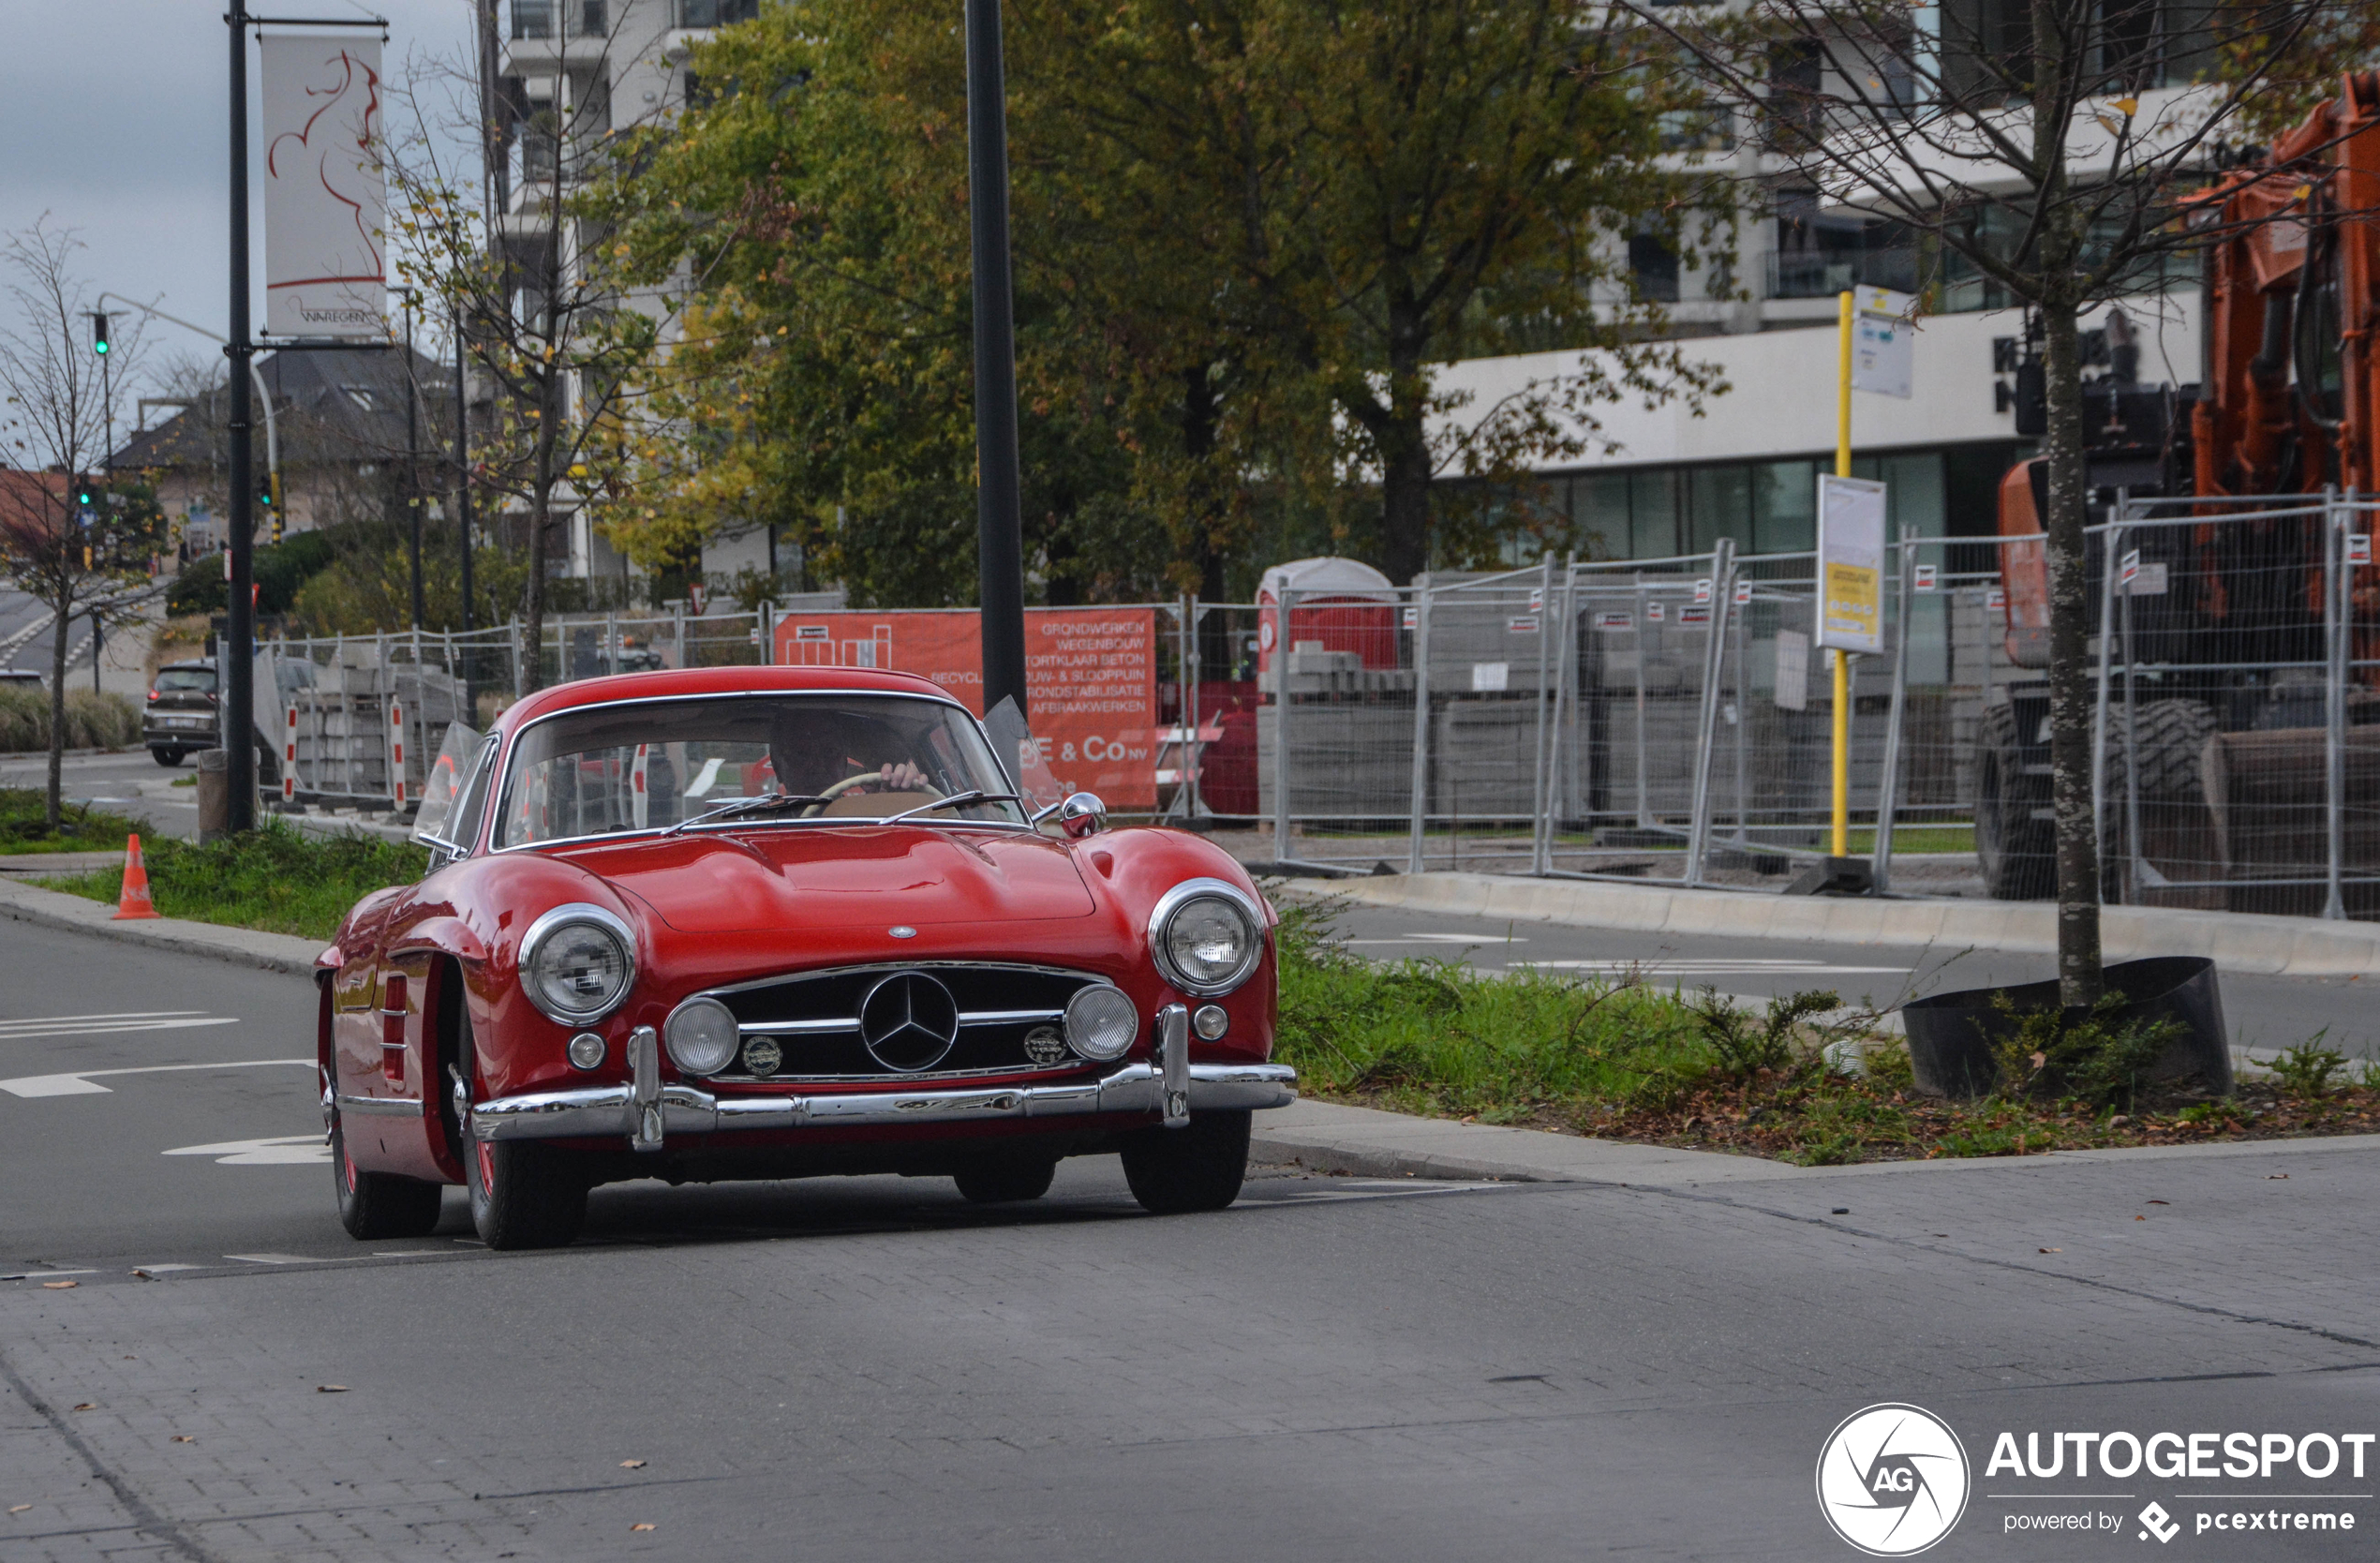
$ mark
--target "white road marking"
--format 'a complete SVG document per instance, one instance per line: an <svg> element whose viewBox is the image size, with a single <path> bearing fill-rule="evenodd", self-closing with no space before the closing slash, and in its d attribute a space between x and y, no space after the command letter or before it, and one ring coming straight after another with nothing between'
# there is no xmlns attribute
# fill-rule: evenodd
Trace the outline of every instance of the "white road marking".
<svg viewBox="0 0 2380 1563"><path fill-rule="evenodd" d="M227 1259L269 1265L351 1262L350 1260L277 1253L234 1254L224 1256Z"/></svg>
<svg viewBox="0 0 2380 1563"><path fill-rule="evenodd" d="M180 1011L120 1012L69 1016L29 1017L11 1020L0 1020L0 1030L33 1025L46 1025L69 1021L97 1021L149 1020L198 1016L205 1012L184 1010Z"/></svg>
<svg viewBox="0 0 2380 1563"><path fill-rule="evenodd" d="M97 1078L167 1072L201 1071L258 1066L287 1066L316 1067L316 1059L260 1060L129 1067L0 1079L0 1091L23 1098L34 1098L110 1093L112 1088L92 1083Z"/></svg>
<svg viewBox="0 0 2380 1563"><path fill-rule="evenodd" d="M82 1269L67 1269L0 1274L0 1281L14 1281L33 1279L47 1279L85 1274L99 1273L96 1269L85 1268Z"/></svg>
<svg viewBox="0 0 2380 1563"><path fill-rule="evenodd" d="M160 1263L135 1267L132 1273L144 1273L152 1276L171 1273L194 1271L210 1268L202 1265L181 1263Z"/></svg>
<svg viewBox="0 0 2380 1563"><path fill-rule="evenodd" d="M1634 973L1648 980L1709 975L1907 975L1911 968L1896 967L1721 960L1680 961L1591 960L1535 960L1514 963L1539 968L1591 972L1616 975Z"/></svg>
<svg viewBox="0 0 2380 1563"><path fill-rule="evenodd" d="M306 1135L242 1140L171 1149L160 1153L170 1156L206 1155L215 1157L218 1165L238 1166L286 1165L328 1163L331 1151L320 1133Z"/></svg>
<svg viewBox="0 0 2380 1563"><path fill-rule="evenodd" d="M1350 945L1406 944L1410 943L1441 943L1468 945L1518 944L1530 942L1525 937L1503 935L1475 935L1456 933L1431 932L1391 937L1354 938L1342 941Z"/></svg>
<svg viewBox="0 0 2380 1563"><path fill-rule="evenodd" d="M110 1035L207 1027L239 1023L238 1019L230 1017L207 1017L191 1019L61 1023L34 1026L22 1023L0 1023L0 1042L52 1036Z"/></svg>

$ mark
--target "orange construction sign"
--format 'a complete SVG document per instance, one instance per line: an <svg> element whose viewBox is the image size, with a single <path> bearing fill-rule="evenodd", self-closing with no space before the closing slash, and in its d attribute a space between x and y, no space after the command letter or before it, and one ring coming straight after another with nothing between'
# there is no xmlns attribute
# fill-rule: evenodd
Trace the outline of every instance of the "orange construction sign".
<svg viewBox="0 0 2380 1563"><path fill-rule="evenodd" d="M1078 607L1026 610L1029 724L1052 773L1065 789L1093 791L1119 812L1151 810L1156 806L1156 629L1154 609ZM776 622L774 656L779 664L879 668L917 674L933 680L980 717L982 710L981 630L976 609L870 612L852 610L786 614Z"/></svg>

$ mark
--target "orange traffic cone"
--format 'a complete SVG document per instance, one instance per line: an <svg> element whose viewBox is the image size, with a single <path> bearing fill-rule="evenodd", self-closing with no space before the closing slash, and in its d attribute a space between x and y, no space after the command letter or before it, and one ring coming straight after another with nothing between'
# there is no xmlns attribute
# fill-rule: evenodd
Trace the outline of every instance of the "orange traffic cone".
<svg viewBox="0 0 2380 1563"><path fill-rule="evenodd" d="M153 901L138 834L134 833L127 837L126 857L118 909L111 920L159 918Z"/></svg>

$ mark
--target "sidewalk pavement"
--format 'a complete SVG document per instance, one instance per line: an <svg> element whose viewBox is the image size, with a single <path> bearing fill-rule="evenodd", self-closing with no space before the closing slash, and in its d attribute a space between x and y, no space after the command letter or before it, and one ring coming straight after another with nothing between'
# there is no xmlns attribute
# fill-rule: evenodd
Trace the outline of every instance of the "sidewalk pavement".
<svg viewBox="0 0 2380 1563"><path fill-rule="evenodd" d="M1288 893L1308 897L1340 896L1361 905L1465 917L1543 922L1575 927L1873 945L1973 946L2019 953L2054 953L2057 947L2055 903L1946 900L1809 897L1471 873L1435 872L1336 879L1292 879L1283 882ZM2226 971L2299 976L2349 975L2380 970L2380 924L2146 907L2105 907L2101 914L2105 956L2112 960L2156 955L2204 955Z"/></svg>

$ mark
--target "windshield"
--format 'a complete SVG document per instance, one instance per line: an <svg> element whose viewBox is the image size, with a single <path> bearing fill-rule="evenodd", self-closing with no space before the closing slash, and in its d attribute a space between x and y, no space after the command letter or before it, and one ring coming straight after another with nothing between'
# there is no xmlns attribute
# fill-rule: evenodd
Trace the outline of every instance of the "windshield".
<svg viewBox="0 0 2380 1563"><path fill-rule="evenodd" d="M976 725L965 712L939 701L897 696L788 694L637 702L564 713L532 724L516 738L495 836L498 847L671 826L737 801L797 796L820 800L743 816L721 815L720 826L844 823L907 811L961 793L1010 791ZM918 814L916 823L1024 822L1014 803L983 801Z"/></svg>

